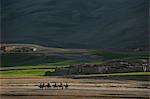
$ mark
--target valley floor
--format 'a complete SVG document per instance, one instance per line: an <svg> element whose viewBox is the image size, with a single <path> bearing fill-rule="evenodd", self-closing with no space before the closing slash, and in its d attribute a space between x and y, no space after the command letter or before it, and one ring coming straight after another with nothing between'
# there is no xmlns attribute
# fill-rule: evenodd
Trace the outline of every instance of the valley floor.
<svg viewBox="0 0 150 99"><path fill-rule="evenodd" d="M150 93L149 95L150 89L149 82L147 81L126 80L120 80L100 79L75 79L59 77L51 77L53 76L49 77L5 77L1 77L0 80L1 81L0 85L1 91L0 89L1 99L127 99L125 98L132 99L142 99L142 98L146 99L150 98ZM61 82L66 83L66 81L69 85L69 88L67 89L53 89L55 88L49 89L39 89L38 86L40 82L56 82L60 83Z"/></svg>

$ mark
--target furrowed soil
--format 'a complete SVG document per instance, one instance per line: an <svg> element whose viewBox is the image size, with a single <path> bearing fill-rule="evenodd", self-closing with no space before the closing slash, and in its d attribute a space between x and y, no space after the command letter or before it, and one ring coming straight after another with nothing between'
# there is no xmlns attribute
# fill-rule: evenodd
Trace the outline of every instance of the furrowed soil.
<svg viewBox="0 0 150 99"><path fill-rule="evenodd" d="M149 95L150 89L149 82L147 81L127 80L119 80L99 79L76 79L60 77L54 77L50 76L52 77L9 77L11 78L5 77L0 77L0 95L1 93L0 99L127 99L125 98L132 99L149 99L150 97L150 93ZM51 82L51 86L55 82L57 82L59 84L61 81L63 84L68 83L69 85L68 89L54 88L41 89L37 86L42 82Z"/></svg>

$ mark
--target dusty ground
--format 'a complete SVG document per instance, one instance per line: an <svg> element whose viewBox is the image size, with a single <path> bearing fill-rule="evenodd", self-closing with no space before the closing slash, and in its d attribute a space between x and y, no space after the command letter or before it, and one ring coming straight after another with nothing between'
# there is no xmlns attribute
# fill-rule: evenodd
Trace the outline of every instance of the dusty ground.
<svg viewBox="0 0 150 99"><path fill-rule="evenodd" d="M3 78L1 77L0 79L1 83L0 85L1 89L0 91L1 97L0 99L124 99L126 98L131 99L129 98L136 99L150 99L150 93L149 95L150 89L150 88L148 84L150 82L146 81L142 81L126 80L118 80L90 79L73 79L69 78L51 77L27 77L7 78ZM39 85L40 82L61 82L66 83L66 82L70 85L68 89L63 89L65 90L59 89L53 89L55 88L49 89L39 89L37 85Z"/></svg>

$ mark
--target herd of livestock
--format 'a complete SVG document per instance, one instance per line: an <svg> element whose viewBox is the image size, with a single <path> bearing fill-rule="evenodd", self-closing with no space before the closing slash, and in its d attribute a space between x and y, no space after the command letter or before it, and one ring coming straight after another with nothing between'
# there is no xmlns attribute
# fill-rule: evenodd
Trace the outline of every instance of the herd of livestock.
<svg viewBox="0 0 150 99"><path fill-rule="evenodd" d="M67 89L69 86L67 83L63 84L64 83L59 83L53 82L55 83L48 83L50 82L46 83L42 82L44 83L40 83L40 85L38 85L39 88L44 89L50 88L59 89L65 89L63 88Z"/></svg>

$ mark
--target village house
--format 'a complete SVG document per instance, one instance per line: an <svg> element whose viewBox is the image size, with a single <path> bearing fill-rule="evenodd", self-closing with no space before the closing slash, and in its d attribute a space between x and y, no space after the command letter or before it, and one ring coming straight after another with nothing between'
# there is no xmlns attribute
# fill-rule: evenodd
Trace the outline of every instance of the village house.
<svg viewBox="0 0 150 99"><path fill-rule="evenodd" d="M1 46L1 52L36 52L37 50L37 48L32 47L28 47L16 46L18 47L14 46Z"/></svg>
<svg viewBox="0 0 150 99"><path fill-rule="evenodd" d="M87 74L95 74L110 73L115 73L130 72L150 71L147 61L143 61L139 60L138 61L134 60L118 60L116 61L112 61L107 63L101 64L82 64L72 65L68 67L64 68L57 68L56 67L55 72L46 72L45 75L48 76L54 75L58 76L67 75L72 75Z"/></svg>

